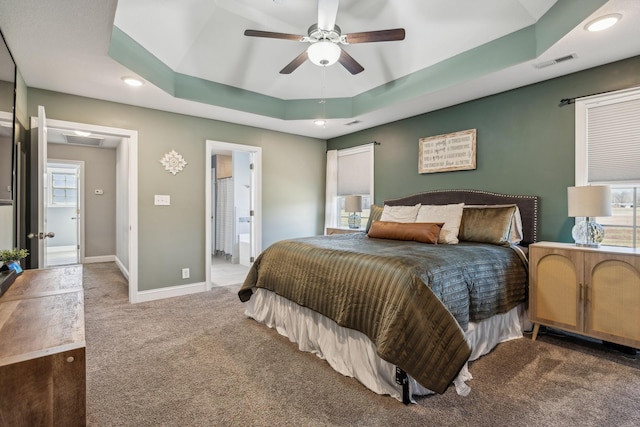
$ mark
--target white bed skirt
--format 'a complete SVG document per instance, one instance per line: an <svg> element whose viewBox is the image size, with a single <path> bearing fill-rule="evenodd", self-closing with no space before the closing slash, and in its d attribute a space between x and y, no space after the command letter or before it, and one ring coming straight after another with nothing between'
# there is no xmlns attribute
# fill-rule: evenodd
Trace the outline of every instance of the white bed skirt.
<svg viewBox="0 0 640 427"><path fill-rule="evenodd" d="M313 353L327 361L332 368L343 375L355 378L369 389L379 394L387 394L402 401L402 386L395 383L396 366L378 357L373 342L361 332L340 326L332 320L310 309L298 305L270 291L256 288L251 298L246 304L245 314L268 327L276 329L279 333L298 345L300 350ZM489 352L499 343L522 337L526 315L523 303L508 312L477 323L470 323L465 335L472 349L470 362ZM466 363L454 383L458 394L466 395L471 391L466 382L472 378ZM424 395L433 393L409 377L409 387L411 395Z"/></svg>

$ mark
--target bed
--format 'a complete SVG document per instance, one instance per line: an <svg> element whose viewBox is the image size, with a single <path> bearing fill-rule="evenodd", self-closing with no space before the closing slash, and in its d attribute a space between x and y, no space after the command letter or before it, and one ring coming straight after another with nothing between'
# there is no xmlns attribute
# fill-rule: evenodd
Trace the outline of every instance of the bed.
<svg viewBox="0 0 640 427"><path fill-rule="evenodd" d="M286 336L302 350L315 353L341 374L353 377L375 393L390 395L406 403L413 401L413 396L444 392L452 383L461 396L469 393L467 382L471 377L467 364L492 350L498 343L521 337L528 290L527 246L536 241L538 201L537 196L517 196L474 190L437 190L385 201L383 206L373 206L366 232L286 240L273 244L257 257L238 293L240 300L246 303L245 314Z"/></svg>

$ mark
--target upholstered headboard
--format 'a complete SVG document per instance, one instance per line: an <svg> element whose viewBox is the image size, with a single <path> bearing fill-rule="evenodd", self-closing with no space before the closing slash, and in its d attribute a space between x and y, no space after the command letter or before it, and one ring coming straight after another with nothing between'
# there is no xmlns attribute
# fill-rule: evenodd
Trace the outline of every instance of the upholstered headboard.
<svg viewBox="0 0 640 427"><path fill-rule="evenodd" d="M427 205L440 205L456 203L463 203L471 205L516 204L520 211L522 219L523 235L523 240L520 245L526 246L537 241L538 200L540 199L536 196L516 195L501 194L478 190L434 190L394 199L385 200L384 203L391 206L407 206L414 205L419 203Z"/></svg>

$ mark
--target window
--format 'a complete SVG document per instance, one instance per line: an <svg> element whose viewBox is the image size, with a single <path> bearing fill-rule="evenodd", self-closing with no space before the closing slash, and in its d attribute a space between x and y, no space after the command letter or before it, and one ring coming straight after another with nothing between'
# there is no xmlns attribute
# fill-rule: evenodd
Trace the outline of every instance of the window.
<svg viewBox="0 0 640 427"><path fill-rule="evenodd" d="M588 97L576 101L576 185L606 184L611 186L612 198L612 216L596 219L605 229L604 245L640 248L640 87L635 89L613 92L607 94Z"/></svg>
<svg viewBox="0 0 640 427"><path fill-rule="evenodd" d="M336 176L337 192L335 195L335 204L331 209L335 214L333 224L328 223L327 226L348 228L348 219L350 212L345 211L345 197L351 195L357 195L362 196L361 229L365 226L369 217L370 207L373 202L373 192L374 144L368 144L347 149L337 150L337 163L335 172ZM330 174L329 169L329 165L327 174Z"/></svg>
<svg viewBox="0 0 640 427"><path fill-rule="evenodd" d="M77 202L78 191L77 186L77 177L75 173L56 171L51 169L49 170L50 182L50 196L49 198L50 206L75 206Z"/></svg>

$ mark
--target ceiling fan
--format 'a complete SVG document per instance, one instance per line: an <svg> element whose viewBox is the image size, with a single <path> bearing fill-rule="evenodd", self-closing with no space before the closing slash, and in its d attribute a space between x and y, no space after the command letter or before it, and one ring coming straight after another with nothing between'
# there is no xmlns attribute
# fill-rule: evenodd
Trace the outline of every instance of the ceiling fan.
<svg viewBox="0 0 640 427"><path fill-rule="evenodd" d="M309 47L281 70L279 74L290 74L308 59L313 63L320 66L329 66L338 62L354 75L363 71L364 67L338 45L404 40L406 31L402 28L346 34L341 34L341 29L335 23L339 4L339 0L318 0L318 23L311 26L306 36L248 29L244 31L244 36L291 40L306 43L310 43Z"/></svg>

